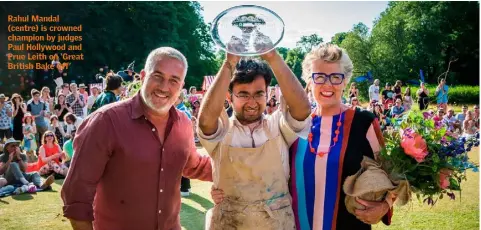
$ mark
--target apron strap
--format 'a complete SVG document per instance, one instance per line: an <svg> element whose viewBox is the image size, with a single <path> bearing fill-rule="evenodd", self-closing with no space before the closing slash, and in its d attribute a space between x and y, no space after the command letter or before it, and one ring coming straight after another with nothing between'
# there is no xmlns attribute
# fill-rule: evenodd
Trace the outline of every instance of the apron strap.
<svg viewBox="0 0 481 230"><path fill-rule="evenodd" d="M232 140L233 128L233 121L230 120L225 110L224 109L221 113L221 120L228 125L228 129L227 133L224 138L224 140L221 140L218 146L216 157L217 158L213 159L215 168L213 178L214 187L218 189L220 176L221 161L224 155L227 155L228 150Z"/></svg>

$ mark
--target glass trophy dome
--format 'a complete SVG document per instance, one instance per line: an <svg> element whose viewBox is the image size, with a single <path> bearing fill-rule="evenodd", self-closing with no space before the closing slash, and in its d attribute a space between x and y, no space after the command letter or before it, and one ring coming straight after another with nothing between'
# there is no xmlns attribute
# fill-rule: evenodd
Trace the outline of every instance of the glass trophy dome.
<svg viewBox="0 0 481 230"><path fill-rule="evenodd" d="M241 56L255 56L264 54L274 49L279 44L283 37L284 33L284 22L276 13L264 7L253 5L242 5L227 9L219 14L213 21L211 29L211 35L215 44L227 52Z"/></svg>

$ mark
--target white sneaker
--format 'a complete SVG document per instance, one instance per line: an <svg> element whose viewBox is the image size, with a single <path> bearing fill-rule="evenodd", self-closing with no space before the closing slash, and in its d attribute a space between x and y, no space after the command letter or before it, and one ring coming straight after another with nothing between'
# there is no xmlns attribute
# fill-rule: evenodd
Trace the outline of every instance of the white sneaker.
<svg viewBox="0 0 481 230"><path fill-rule="evenodd" d="M181 196L183 197L187 197L190 196L190 192L181 192Z"/></svg>

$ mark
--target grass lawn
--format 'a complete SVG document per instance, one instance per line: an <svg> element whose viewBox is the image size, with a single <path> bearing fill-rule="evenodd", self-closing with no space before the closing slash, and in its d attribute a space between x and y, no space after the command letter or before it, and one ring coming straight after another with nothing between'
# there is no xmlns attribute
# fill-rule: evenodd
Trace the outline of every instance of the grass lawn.
<svg viewBox="0 0 481 230"><path fill-rule="evenodd" d="M388 229L392 230L403 229L431 229L462 230L479 229L479 173L468 172L468 180L463 183L462 197L456 192L456 201L451 201L446 198L440 201L433 207L421 204L415 197L409 205L402 207L395 207L393 223L389 228L381 224L376 225L373 229L377 230ZM53 187L53 191L41 192L33 195L25 194L4 198L0 198L0 229L24 230L37 229L71 229L68 220L62 216L62 202L59 195L62 181L58 179ZM197 181L193 179L192 184L193 194L187 198L182 198L181 223L184 229L191 230L199 230L203 229L205 212L214 206L210 197L211 183ZM479 162L479 149L476 148L469 154L473 161Z"/></svg>

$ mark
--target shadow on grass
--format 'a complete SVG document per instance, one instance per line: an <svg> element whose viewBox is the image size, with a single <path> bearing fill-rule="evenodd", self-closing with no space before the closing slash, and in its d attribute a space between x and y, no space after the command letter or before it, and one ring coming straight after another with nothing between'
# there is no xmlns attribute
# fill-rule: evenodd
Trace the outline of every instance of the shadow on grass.
<svg viewBox="0 0 481 230"><path fill-rule="evenodd" d="M11 204L9 202L5 201L0 198L0 203L5 204Z"/></svg>
<svg viewBox="0 0 481 230"><path fill-rule="evenodd" d="M208 210L212 208L213 208L214 204L209 200L205 198L194 193L191 193L191 195L187 197L184 197L184 199L188 199L196 202L201 205L204 209Z"/></svg>
<svg viewBox="0 0 481 230"><path fill-rule="evenodd" d="M24 194L17 195L13 195L12 198L12 199L20 201L32 200L33 198L33 196L32 195L28 193L24 193Z"/></svg>
<svg viewBox="0 0 481 230"><path fill-rule="evenodd" d="M182 227L183 227L187 230L197 230L204 229L205 223L205 213L187 204L183 203L181 207L180 220Z"/></svg>

